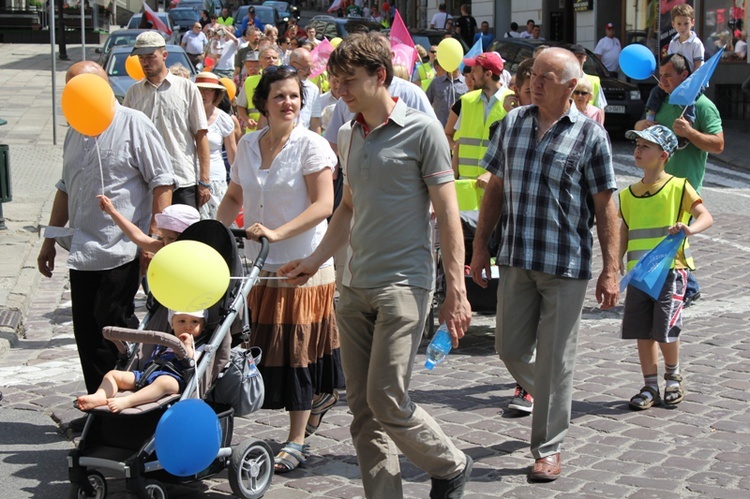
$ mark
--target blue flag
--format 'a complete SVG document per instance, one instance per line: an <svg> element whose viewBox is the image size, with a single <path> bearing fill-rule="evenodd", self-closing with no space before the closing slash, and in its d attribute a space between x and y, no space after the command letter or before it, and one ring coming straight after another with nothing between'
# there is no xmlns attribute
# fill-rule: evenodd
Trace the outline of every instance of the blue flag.
<svg viewBox="0 0 750 499"><path fill-rule="evenodd" d="M464 55L464 58L476 57L483 52L482 41L481 36L474 44L470 50ZM462 74L465 66L463 59L459 65L459 69Z"/></svg>
<svg viewBox="0 0 750 499"><path fill-rule="evenodd" d="M650 295L654 300L658 299L659 294L663 286L673 261L686 236L682 231L676 234L671 234L667 236L655 247L640 259L636 265L626 274L620 282L620 292L624 291L629 284Z"/></svg>
<svg viewBox="0 0 750 499"><path fill-rule="evenodd" d="M675 105L688 106L694 104L699 93L706 87L718 64L724 51L724 47L722 47L707 61L684 81L673 90L669 97L669 103Z"/></svg>

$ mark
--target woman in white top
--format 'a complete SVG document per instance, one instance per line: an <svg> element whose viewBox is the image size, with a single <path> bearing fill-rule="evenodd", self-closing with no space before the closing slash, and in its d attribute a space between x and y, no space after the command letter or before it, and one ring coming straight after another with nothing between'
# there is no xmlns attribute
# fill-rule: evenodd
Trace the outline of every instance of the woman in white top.
<svg viewBox="0 0 750 499"><path fill-rule="evenodd" d="M225 87L220 84L218 76L209 72L201 72L196 77L195 82L200 91L203 102L208 124L208 136L210 155L210 188L211 196L208 202L200 207L201 219L216 219L217 209L227 189L226 170L222 156L222 145L226 148L228 160L233 163L236 152L235 125L231 117L217 106L224 96Z"/></svg>
<svg viewBox="0 0 750 499"><path fill-rule="evenodd" d="M336 163L336 157L326 140L304 127L295 125L304 101L301 80L292 66L273 66L266 68L253 96L253 104L267 120L269 126L244 136L240 140L235 161L232 165L228 190L218 210L218 219L228 226L243 207L247 238L245 250L251 258L257 253L259 236L268 237L271 247L260 282L252 290L248 301L251 312L252 343L264 349L260 366L265 386L264 409L286 408L291 418L287 441L276 459L276 472L291 471L304 461L308 454L305 438L317 430L326 411L337 402L337 389L343 386L338 333L333 308L335 277L332 261L328 261L307 285L297 288L285 280L263 279L276 276L275 271L288 261L310 255L321 241L327 227L326 218L332 213L333 201L332 170Z"/></svg>

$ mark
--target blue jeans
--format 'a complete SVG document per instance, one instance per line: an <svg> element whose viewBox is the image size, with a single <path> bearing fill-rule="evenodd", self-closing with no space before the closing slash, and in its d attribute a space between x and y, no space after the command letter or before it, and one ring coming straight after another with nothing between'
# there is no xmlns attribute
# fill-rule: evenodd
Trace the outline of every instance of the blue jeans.
<svg viewBox="0 0 750 499"><path fill-rule="evenodd" d="M658 112L661 105L664 101L668 102L669 93L668 94L658 86L653 88L649 96L646 106L647 113L650 111L654 113ZM695 105L693 104L687 106L683 115L685 119L691 123L694 123L696 118L695 111Z"/></svg>
<svg viewBox="0 0 750 499"><path fill-rule="evenodd" d="M700 286L696 279L695 280L694 274L690 271L688 271L688 276L686 289L685 298L691 298L695 295L700 292Z"/></svg>

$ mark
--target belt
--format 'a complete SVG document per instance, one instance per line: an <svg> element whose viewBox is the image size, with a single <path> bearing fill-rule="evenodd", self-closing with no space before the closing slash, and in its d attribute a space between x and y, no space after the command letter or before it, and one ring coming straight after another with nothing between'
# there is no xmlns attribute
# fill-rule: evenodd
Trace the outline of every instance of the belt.
<svg viewBox="0 0 750 499"><path fill-rule="evenodd" d="M192 56L196 56L203 55L203 53L187 53L187 55Z"/></svg>

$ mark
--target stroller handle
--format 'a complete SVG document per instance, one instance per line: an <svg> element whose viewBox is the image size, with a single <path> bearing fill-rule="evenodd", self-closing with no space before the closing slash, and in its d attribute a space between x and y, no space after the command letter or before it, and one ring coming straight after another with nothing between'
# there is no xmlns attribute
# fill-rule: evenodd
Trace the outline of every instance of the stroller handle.
<svg viewBox="0 0 750 499"><path fill-rule="evenodd" d="M253 262L253 266L257 267L260 271L262 269L265 263L268 253L270 244L266 237L261 236L259 239L259 242L261 246L260 250L257 256ZM247 232L243 229L231 228L230 231L235 237L240 238L247 239Z"/></svg>

